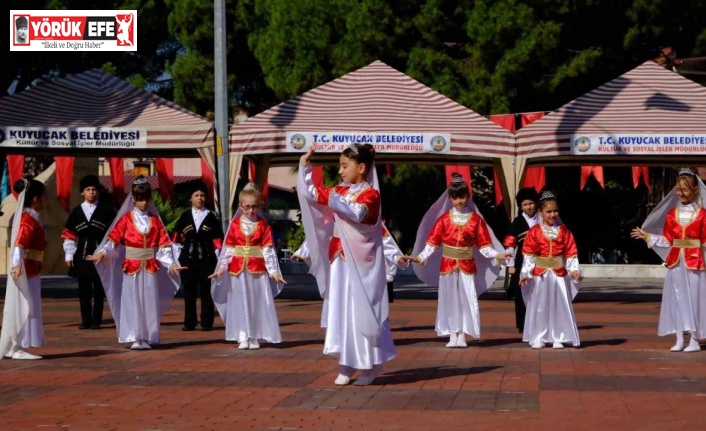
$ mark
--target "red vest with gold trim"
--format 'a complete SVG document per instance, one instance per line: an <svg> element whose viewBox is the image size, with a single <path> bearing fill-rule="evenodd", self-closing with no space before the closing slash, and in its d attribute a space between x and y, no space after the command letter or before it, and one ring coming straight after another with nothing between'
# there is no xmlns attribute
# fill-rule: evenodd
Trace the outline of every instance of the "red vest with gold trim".
<svg viewBox="0 0 706 431"><path fill-rule="evenodd" d="M684 226L679 223L677 213L677 207L668 212L663 230L663 235L672 246L665 262L666 266L670 268L678 264L681 253L684 252L684 260L687 268L693 270L704 270L705 268L702 247L706 242L706 210L700 208L692 221L688 225ZM688 246L692 243L699 246Z"/></svg>
<svg viewBox="0 0 706 431"><path fill-rule="evenodd" d="M564 265L564 258L577 257L577 249L572 233L563 225L559 226L558 238L552 240L548 239L543 232L541 223L532 227L528 232L525 238L522 253L528 255L544 258L561 257L561 265L555 266L550 269L558 276L563 277L567 275L567 271ZM535 268L531 271L533 276L539 276L545 273L549 269L535 264Z"/></svg>
<svg viewBox="0 0 706 431"><path fill-rule="evenodd" d="M262 258L262 247L273 247L272 231L267 221L262 219L258 218L256 227L251 235L245 235L241 227L241 216L238 216L232 223L225 240L226 247L232 247L236 248L234 255L229 265L229 272L233 275L239 275L246 267L249 272L255 274L267 272L264 256Z"/></svg>
<svg viewBox="0 0 706 431"><path fill-rule="evenodd" d="M437 247L447 246L452 249L471 249L475 246L481 248L487 246L492 246L491 237L487 225L483 219L473 212L464 225L456 224L452 219L450 211L441 216L436 222L427 240L427 244ZM475 274L477 270L475 262L472 258L455 258L442 255L440 269L442 275L451 273L458 269L467 274Z"/></svg>
<svg viewBox="0 0 706 431"><path fill-rule="evenodd" d="M169 246L170 242L164 226L156 215L149 214L150 226L147 233L140 232L135 225L132 212L129 212L121 217L121 218L108 235L108 239L115 244L121 244L127 247L143 249L153 249L156 255L158 248ZM125 273L132 275L137 273L144 267L149 273L154 274L160 270L160 263L154 257L145 260L125 258L122 268Z"/></svg>
<svg viewBox="0 0 706 431"><path fill-rule="evenodd" d="M24 260L25 271L28 278L36 276L40 274L42 266L42 262L40 257L46 249L47 243L45 235L45 231L41 224L36 220L27 212L23 212L21 219L21 223L16 240L15 245L24 249Z"/></svg>

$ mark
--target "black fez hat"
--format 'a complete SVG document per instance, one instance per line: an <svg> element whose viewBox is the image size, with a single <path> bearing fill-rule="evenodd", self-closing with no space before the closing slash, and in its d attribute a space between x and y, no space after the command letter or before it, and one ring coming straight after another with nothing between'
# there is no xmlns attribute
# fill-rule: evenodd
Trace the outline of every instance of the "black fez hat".
<svg viewBox="0 0 706 431"><path fill-rule="evenodd" d="M80 183L80 190L81 192L87 188L90 187L94 187L98 189L100 189L100 182L98 177L94 175L88 175L81 178Z"/></svg>
<svg viewBox="0 0 706 431"><path fill-rule="evenodd" d="M195 192L199 191L203 192L206 195L208 195L208 189L204 182L200 181L196 180L198 181L195 181L191 184L190 185L188 189L188 193L189 199Z"/></svg>
<svg viewBox="0 0 706 431"><path fill-rule="evenodd" d="M518 205L519 204L526 200L530 200L536 202L537 202L538 198L538 194L534 188L528 187L530 188L524 188L520 189L516 197Z"/></svg>
<svg viewBox="0 0 706 431"><path fill-rule="evenodd" d="M21 16L15 20L16 26L17 29L22 28L27 28L28 26L28 21L26 17L25 16Z"/></svg>

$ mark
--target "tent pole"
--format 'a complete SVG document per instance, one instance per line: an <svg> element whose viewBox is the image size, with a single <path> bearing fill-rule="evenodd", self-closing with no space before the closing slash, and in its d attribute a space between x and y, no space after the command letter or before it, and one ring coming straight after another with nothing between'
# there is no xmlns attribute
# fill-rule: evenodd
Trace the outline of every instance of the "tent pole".
<svg viewBox="0 0 706 431"><path fill-rule="evenodd" d="M230 183L229 179L228 154L229 145L228 136L228 99L226 53L225 0L214 0L214 73L215 81L214 85L215 107L216 150L217 160L217 176L221 217L224 233L228 226L229 204L230 198L229 187Z"/></svg>

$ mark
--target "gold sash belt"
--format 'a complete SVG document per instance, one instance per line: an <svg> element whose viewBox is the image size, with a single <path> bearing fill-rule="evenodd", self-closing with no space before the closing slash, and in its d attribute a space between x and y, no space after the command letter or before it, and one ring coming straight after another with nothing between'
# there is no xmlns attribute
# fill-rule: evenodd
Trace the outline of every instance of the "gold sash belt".
<svg viewBox="0 0 706 431"><path fill-rule="evenodd" d="M149 260L155 258L155 250L152 248L144 248L130 247L126 247L126 259L137 260Z"/></svg>
<svg viewBox="0 0 706 431"><path fill-rule="evenodd" d="M262 247L258 246L235 246L234 251L234 256L245 257L263 257Z"/></svg>
<svg viewBox="0 0 706 431"><path fill-rule="evenodd" d="M697 239L674 239L672 246L678 248L700 248L701 244L699 240Z"/></svg>
<svg viewBox="0 0 706 431"><path fill-rule="evenodd" d="M455 247L444 244L442 248L442 256L448 258L462 260L473 260L473 247Z"/></svg>
<svg viewBox="0 0 706 431"><path fill-rule="evenodd" d="M535 266L541 268L545 268L549 269L554 268L558 268L563 266L563 258L559 256L551 257L543 257L535 257Z"/></svg>
<svg viewBox="0 0 706 431"><path fill-rule="evenodd" d="M31 249L27 249L25 252L25 259L41 262L42 262L44 253L44 251L42 251Z"/></svg>

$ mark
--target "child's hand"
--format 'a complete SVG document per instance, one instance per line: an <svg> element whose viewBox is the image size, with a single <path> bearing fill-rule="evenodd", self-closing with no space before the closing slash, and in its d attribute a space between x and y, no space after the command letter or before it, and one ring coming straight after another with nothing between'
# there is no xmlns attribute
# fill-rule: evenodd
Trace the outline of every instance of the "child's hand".
<svg viewBox="0 0 706 431"><path fill-rule="evenodd" d="M93 255L87 255L84 260L92 261L96 263L99 263L108 255L103 251Z"/></svg>
<svg viewBox="0 0 706 431"><path fill-rule="evenodd" d="M401 259L403 260L409 264L410 263L414 263L421 264L421 259L417 256L405 256Z"/></svg>
<svg viewBox="0 0 706 431"><path fill-rule="evenodd" d="M73 267L73 261L69 260L65 261L67 267Z"/></svg>
<svg viewBox="0 0 706 431"><path fill-rule="evenodd" d="M506 260L512 257L512 253L508 252L501 252L503 253L498 253L498 255L496 257L497 260L500 261Z"/></svg>
<svg viewBox="0 0 706 431"><path fill-rule="evenodd" d="M270 277L277 282L284 284L288 284L280 274L271 274Z"/></svg>
<svg viewBox="0 0 706 431"><path fill-rule="evenodd" d="M169 274L174 275L179 274L180 271L188 269L188 267L183 267L179 265L175 264L172 264L169 269Z"/></svg>
<svg viewBox="0 0 706 431"><path fill-rule="evenodd" d="M22 267L23 266L19 265L14 267L11 269L11 275L14 280L18 280L22 274L23 272Z"/></svg>
<svg viewBox="0 0 706 431"><path fill-rule="evenodd" d="M508 273L510 274L514 274L516 273L516 269L513 265L512 267L508 267Z"/></svg>
<svg viewBox="0 0 706 431"><path fill-rule="evenodd" d="M526 283L531 279L528 277L521 277L519 283L520 286L523 287L527 284Z"/></svg>
<svg viewBox="0 0 706 431"><path fill-rule="evenodd" d="M219 277L225 272L225 268L221 268L208 277L209 279L213 279Z"/></svg>
<svg viewBox="0 0 706 431"><path fill-rule="evenodd" d="M579 281L583 280L583 277L579 271L572 271L571 274L572 278L574 278L574 280Z"/></svg>
<svg viewBox="0 0 706 431"><path fill-rule="evenodd" d="M641 239L646 240L649 234L640 228L636 227L636 228L632 230L631 235L632 238L637 239Z"/></svg>
<svg viewBox="0 0 706 431"><path fill-rule="evenodd" d="M302 166L306 166L309 164L312 157L316 149L316 145L314 143L309 149L300 159L300 165Z"/></svg>

